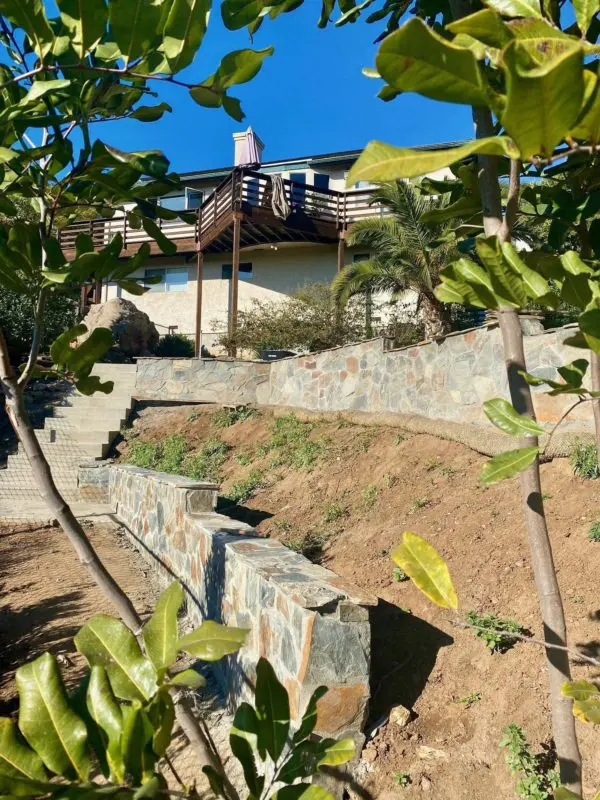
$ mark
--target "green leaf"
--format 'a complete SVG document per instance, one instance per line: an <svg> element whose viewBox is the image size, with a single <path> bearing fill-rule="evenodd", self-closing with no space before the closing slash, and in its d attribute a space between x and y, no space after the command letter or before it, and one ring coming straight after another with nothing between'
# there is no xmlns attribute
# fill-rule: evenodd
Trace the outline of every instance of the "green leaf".
<svg viewBox="0 0 600 800"><path fill-rule="evenodd" d="M498 305L506 305L514 307L524 307L527 303L527 298L521 278L506 261L500 247L499 240L494 236L489 237L478 237L476 241L476 252L483 263L490 278L493 293Z"/></svg>
<svg viewBox="0 0 600 800"><path fill-rule="evenodd" d="M120 706L117 702L112 690L104 667L97 665L91 668L89 683L86 696L86 701L89 714L106 736L108 743L106 750L107 759L111 773L111 779L118 783L123 783L125 779L125 770L120 747L123 728L123 720Z"/></svg>
<svg viewBox="0 0 600 800"><path fill-rule="evenodd" d="M201 769L207 777L212 791L216 797L226 797L224 782L224 776L211 766L205 766Z"/></svg>
<svg viewBox="0 0 600 800"><path fill-rule="evenodd" d="M25 98L25 102L31 102L36 101L45 96L58 90L66 88L71 85L71 81L66 79L55 79L53 80L38 80L34 81Z"/></svg>
<svg viewBox="0 0 600 800"><path fill-rule="evenodd" d="M455 45L434 32L417 16L385 38L377 54L376 67L382 78L397 91L414 92L436 100L473 105L487 106L487 90L482 72L475 56L470 50Z"/></svg>
<svg viewBox="0 0 600 800"><path fill-rule="evenodd" d="M585 335L589 346L593 351L600 354L600 309L591 309L579 315L578 321L581 332Z"/></svg>
<svg viewBox="0 0 600 800"><path fill-rule="evenodd" d="M246 784L251 793L251 797L260 797L264 784L264 777L258 775L254 753L257 747L260 725L256 712L248 703L242 703L236 712L230 734L230 745L232 752L240 763L242 767Z"/></svg>
<svg viewBox="0 0 600 800"><path fill-rule="evenodd" d="M534 270L529 267L520 257L514 246L509 242L504 242L501 247L501 251L506 261L513 270L521 277L524 291L528 297L535 300L539 300L547 295L550 289L548 281L542 276Z"/></svg>
<svg viewBox="0 0 600 800"><path fill-rule="evenodd" d="M197 689L206 686L206 678L195 670L193 669L186 669L170 677L170 684L177 686L183 686L192 689Z"/></svg>
<svg viewBox="0 0 600 800"><path fill-rule="evenodd" d="M23 29L27 35L35 52L43 59L53 47L54 35L46 17L42 0L0 0L0 14L5 15L15 25Z"/></svg>
<svg viewBox="0 0 600 800"><path fill-rule="evenodd" d="M332 742L325 750L317 765L320 766L338 766L346 763L354 758L356 751L355 743L351 737Z"/></svg>
<svg viewBox="0 0 600 800"><path fill-rule="evenodd" d="M211 620L206 620L197 629L185 635L179 640L178 648L201 660L208 661L217 661L229 654L237 652L245 643L248 633L246 629L221 625Z"/></svg>
<svg viewBox="0 0 600 800"><path fill-rule="evenodd" d="M111 349L113 342L113 335L111 330L107 328L95 328L81 344L70 350L64 363L69 370L78 376L82 373L81 377L86 377L93 365Z"/></svg>
<svg viewBox="0 0 600 800"><path fill-rule="evenodd" d="M573 44L541 64L535 60L530 48L515 40L503 51L503 61L506 74L507 100L501 120L506 130L514 140L524 159L539 155L547 157L569 132L579 113L582 103L584 86L583 75L583 51L580 45ZM532 97L536 97L536 103L531 102Z"/></svg>
<svg viewBox="0 0 600 800"><path fill-rule="evenodd" d="M540 0L484 0L485 4L503 16L514 17L543 17Z"/></svg>
<svg viewBox="0 0 600 800"><path fill-rule="evenodd" d="M571 363L558 368L557 370L566 383L576 388L580 388L590 363L585 359L577 359Z"/></svg>
<svg viewBox="0 0 600 800"><path fill-rule="evenodd" d="M535 460L539 453L538 447L528 447L506 452L498 455L489 460L484 466L481 473L480 480L485 484L491 484L495 482L513 477L531 465Z"/></svg>
<svg viewBox="0 0 600 800"><path fill-rule="evenodd" d="M594 273L593 269L583 261L577 253L573 251L568 251L561 255L560 260L562 265L567 272L572 275L590 275Z"/></svg>
<svg viewBox="0 0 600 800"><path fill-rule="evenodd" d="M581 795L575 793L563 786L558 788L554 790L553 795L553 800L582 800Z"/></svg>
<svg viewBox="0 0 600 800"><path fill-rule="evenodd" d="M70 34L70 43L81 58L94 49L104 34L107 22L107 8L104 0L57 0L62 22Z"/></svg>
<svg viewBox="0 0 600 800"><path fill-rule="evenodd" d="M148 707L148 717L153 727L152 746L153 752L160 757L164 755L171 741L173 727L175 720L175 709L173 700L168 690L163 689L159 691Z"/></svg>
<svg viewBox="0 0 600 800"><path fill-rule="evenodd" d="M15 723L9 718L0 718L0 775L5 777L22 778L38 781L46 781L46 773L41 758L19 739Z"/></svg>
<svg viewBox="0 0 600 800"><path fill-rule="evenodd" d="M270 0L223 0L221 8L221 13L224 25L230 30L237 30L251 24L260 17L262 11L270 4Z"/></svg>
<svg viewBox="0 0 600 800"><path fill-rule="evenodd" d="M165 235L156 223L152 220L146 217L142 217L142 225L145 231L151 238L155 240L162 252L167 255L175 255L177 252L177 244L166 237Z"/></svg>
<svg viewBox="0 0 600 800"><path fill-rule="evenodd" d="M446 29L452 33L457 34L463 33L494 48L503 48L514 36L509 28L502 20L494 10L486 8L481 10L446 25Z"/></svg>
<svg viewBox="0 0 600 800"><path fill-rule="evenodd" d="M168 172L169 163L165 156L159 151L126 152L114 147L105 144L104 147L109 154L117 161L130 167L142 174L159 179L163 178Z"/></svg>
<svg viewBox="0 0 600 800"><path fill-rule="evenodd" d="M114 382L110 381L102 382L98 376L92 375L88 376L82 377L76 381L76 389L82 394L86 396L92 396L95 392L100 392L104 394L111 394L114 388Z"/></svg>
<svg viewBox="0 0 600 800"><path fill-rule="evenodd" d="M414 582L419 589L436 604L444 608L456 609L458 605L458 600L449 571L447 564L434 547L420 537L406 530L403 534L403 541L392 553L392 559Z"/></svg>
<svg viewBox="0 0 600 800"><path fill-rule="evenodd" d="M52 655L46 653L35 660L18 669L16 673L16 681L19 694L19 728L28 742L41 758L48 769L60 776L69 777L76 776L84 782L88 777L90 765L87 749L87 732L85 724L70 707L58 664Z"/></svg>
<svg viewBox="0 0 600 800"><path fill-rule="evenodd" d="M582 34L585 36L593 19L600 9L600 4L599 0L573 0L573 4L576 16L578 26Z"/></svg>
<svg viewBox="0 0 600 800"><path fill-rule="evenodd" d="M257 715L260 723L260 730L259 737L273 761L277 762L282 753L286 743L290 725L290 711L288 695L286 689L279 681L271 664L266 659L262 658L258 661L255 694L255 702Z"/></svg>
<svg viewBox="0 0 600 800"><path fill-rule="evenodd" d="M80 631L74 639L77 648L85 657L91 666L99 665L105 667L114 693L119 697L126 700L148 700L157 690L157 675L151 662L143 656L133 633L120 621L106 615L100 614L93 617Z"/></svg>
<svg viewBox="0 0 600 800"><path fill-rule="evenodd" d="M202 42L207 29L209 15L211 7L211 0L173 0L163 31L163 50L172 72L176 73L190 64Z"/></svg>
<svg viewBox="0 0 600 800"><path fill-rule="evenodd" d="M536 436L544 434L544 429L530 418L519 414L508 401L499 398L486 401L483 405L485 414L492 423L498 428L508 434L514 436Z"/></svg>
<svg viewBox="0 0 600 800"><path fill-rule="evenodd" d="M318 702L328 691L327 687L321 686L314 691L308 703L300 725L293 737L293 743L298 744L311 735L316 727L317 721L317 706Z"/></svg>
<svg viewBox="0 0 600 800"><path fill-rule="evenodd" d="M595 80L593 81L592 90L588 102L584 104L582 112L571 131L571 135L576 138L595 144L600 140L600 83L594 75ZM586 71L583 76L587 78L591 73Z"/></svg>
<svg viewBox="0 0 600 800"><path fill-rule="evenodd" d="M152 749L152 741L154 732L151 724L139 701L134 700L131 705L122 705L123 723L123 730L121 747L124 758L126 773L131 775L135 785L139 785L151 777L154 764L156 759Z"/></svg>
<svg viewBox="0 0 600 800"><path fill-rule="evenodd" d="M346 181L348 188L360 181L380 182L404 178L418 177L454 164L474 155L504 155L514 159L519 158L519 152L510 138L503 136L478 139L452 149L427 151L422 149L400 148L377 141L370 142L350 171Z"/></svg>
<svg viewBox="0 0 600 800"><path fill-rule="evenodd" d="M273 800L335 800L333 795L328 791L322 787L315 785L302 783L291 786L286 786L280 789L272 796Z"/></svg>
<svg viewBox="0 0 600 800"><path fill-rule="evenodd" d="M159 120L167 112L172 112L172 107L167 103L163 102L158 105L152 106L140 106L133 111L130 115L131 118L144 122L154 122Z"/></svg>
<svg viewBox="0 0 600 800"><path fill-rule="evenodd" d="M595 685L585 680L580 680L563 684L560 692L565 696L573 699L573 714L580 720L587 723L600 724L600 689Z"/></svg>
<svg viewBox="0 0 600 800"><path fill-rule="evenodd" d="M142 57L157 44L157 29L163 13L162 2L155 0L111 0L109 4L110 34L119 49L126 66L132 61Z"/></svg>
<svg viewBox="0 0 600 800"><path fill-rule="evenodd" d="M158 671L170 667L176 659L178 650L178 614L184 599L184 592L179 582L173 582L160 596L153 615L143 628L143 638L146 652Z"/></svg>

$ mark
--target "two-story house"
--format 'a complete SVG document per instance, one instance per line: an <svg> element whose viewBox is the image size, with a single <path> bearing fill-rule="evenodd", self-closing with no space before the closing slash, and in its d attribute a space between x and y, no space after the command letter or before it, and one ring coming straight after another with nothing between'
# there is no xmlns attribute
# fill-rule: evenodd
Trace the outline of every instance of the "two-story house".
<svg viewBox="0 0 600 800"><path fill-rule="evenodd" d="M346 247L345 235L352 222L367 216L385 213L385 209L370 203L373 187L365 183L346 189L346 175L362 151L357 150L262 162L263 143L250 130L234 134L234 166L185 173L180 176L185 190L156 199L159 204L174 210L196 211L198 222L193 226L180 221L160 222L164 234L178 245L176 255L166 257L152 241L152 260L137 277L161 276L145 295L132 297L115 285L105 285L96 300L120 296L131 300L153 320L161 335L173 330L195 339L198 352L201 343L210 348L219 332L236 327L238 308L247 308L253 299L276 300L288 296L306 283L330 281L343 266L366 255ZM123 217L75 224L62 232L63 244L67 249L81 231L89 232L100 247L118 230L123 234L126 255L134 253L142 241L150 241L144 230L133 230ZM248 166L248 137L254 137L252 153L258 162ZM449 143L429 146L423 149L447 148ZM447 169L431 177L447 176Z"/></svg>

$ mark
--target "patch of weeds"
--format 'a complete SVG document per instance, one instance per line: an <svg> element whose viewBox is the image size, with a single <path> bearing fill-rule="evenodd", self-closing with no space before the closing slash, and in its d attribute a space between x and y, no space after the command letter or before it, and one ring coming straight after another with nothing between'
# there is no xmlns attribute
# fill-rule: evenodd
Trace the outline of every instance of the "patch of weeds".
<svg viewBox="0 0 600 800"><path fill-rule="evenodd" d="M424 464L426 471L431 471L436 469L441 466L441 461L437 458L430 458L425 460Z"/></svg>
<svg viewBox="0 0 600 800"><path fill-rule="evenodd" d="M398 484L399 480L399 476L395 474L391 473L387 473L383 479L384 485L386 489L392 489Z"/></svg>
<svg viewBox="0 0 600 800"><path fill-rule="evenodd" d="M409 576L398 566L394 567L392 575L395 582L404 582L409 580Z"/></svg>
<svg viewBox="0 0 600 800"><path fill-rule="evenodd" d="M272 523L273 527L275 527L279 532L284 533L290 532L292 530L293 526L291 522L285 520L275 519Z"/></svg>
<svg viewBox="0 0 600 800"><path fill-rule="evenodd" d="M289 548L299 553L311 561L318 561L321 557L323 553L323 548L327 540L327 536L324 533L316 531L310 531L303 536L288 541L286 544Z"/></svg>
<svg viewBox="0 0 600 800"><path fill-rule="evenodd" d="M587 537L589 541L594 542L600 542L600 521L596 520L592 524L588 532Z"/></svg>
<svg viewBox="0 0 600 800"><path fill-rule="evenodd" d="M222 408L213 413L211 418L211 422L216 428L223 429L229 427L239 422L245 421L257 415L257 410L247 406L240 406L233 408Z"/></svg>
<svg viewBox="0 0 600 800"><path fill-rule="evenodd" d="M292 470L310 469L316 462L326 454L329 443L325 436L315 441L309 438L312 431L316 427L314 423L301 422L293 413L275 420L271 428L271 439L268 446L269 451L275 451L275 458L280 466L286 466Z"/></svg>
<svg viewBox="0 0 600 800"><path fill-rule="evenodd" d="M600 477L600 471L595 442L584 443L578 440L574 446L570 457L570 461L573 472L576 476L586 479L596 479Z"/></svg>
<svg viewBox="0 0 600 800"><path fill-rule="evenodd" d="M555 769L556 759L556 753L549 748L537 755L533 755L524 730L521 726L512 723L503 729L502 736L499 746L506 751L506 761L513 776L519 776L516 786L516 794L525 800L547 800L553 796L553 792L560 784L559 772Z"/></svg>
<svg viewBox="0 0 600 800"><path fill-rule="evenodd" d="M473 634L484 642L492 653L497 652L504 653L513 647L518 640L511 633L521 634L525 633L525 629L521 624L514 620L501 618L494 614L488 613L480 614L472 610L467 613L467 622L472 625L476 625L478 629L473 629Z"/></svg>
<svg viewBox="0 0 600 800"><path fill-rule="evenodd" d="M212 437L205 442L201 449L193 453L189 453L185 458L182 465L183 474L195 480L207 480L220 481L222 476L221 468L227 458L230 446L216 437Z"/></svg>
<svg viewBox="0 0 600 800"><path fill-rule="evenodd" d="M336 419L336 427L338 430L353 426L353 423L346 419L340 415Z"/></svg>
<svg viewBox="0 0 600 800"><path fill-rule="evenodd" d="M155 468L159 471L171 474L182 474L182 463L188 450L188 444L186 438L180 434L173 434L164 438L160 444L160 456Z"/></svg>
<svg viewBox="0 0 600 800"><path fill-rule="evenodd" d="M187 421L192 423L198 420L202 415L202 410L200 409L194 409L187 418Z"/></svg>
<svg viewBox="0 0 600 800"><path fill-rule="evenodd" d="M399 434L396 434L395 439L394 441L395 445L399 445L405 441L407 437L401 433L397 433Z"/></svg>
<svg viewBox="0 0 600 800"><path fill-rule="evenodd" d="M128 426L127 424L123 424L120 429L120 434L123 439L128 442L131 441L139 436L139 432L136 428Z"/></svg>
<svg viewBox="0 0 600 800"><path fill-rule="evenodd" d="M482 696L480 692L471 692L464 696L459 698L455 699L455 703L460 705L464 705L468 709L473 705L481 700Z"/></svg>
<svg viewBox="0 0 600 800"><path fill-rule="evenodd" d="M224 497L237 505L242 505L254 496L256 490L264 485L264 473L259 470L252 470L245 479L234 482Z"/></svg>
<svg viewBox="0 0 600 800"><path fill-rule="evenodd" d="M363 453L368 452L378 434L378 430L375 428L369 428L362 431L356 439L355 441L356 449Z"/></svg>
<svg viewBox="0 0 600 800"><path fill-rule="evenodd" d="M256 447L255 452L255 458L259 459L265 457L270 451L270 443L265 443Z"/></svg>
<svg viewBox="0 0 600 800"><path fill-rule="evenodd" d="M125 462L141 468L154 469L159 457L159 443L137 440L132 442L126 457Z"/></svg>
<svg viewBox="0 0 600 800"><path fill-rule="evenodd" d="M409 774L405 772L399 771L394 771L391 773L393 782L401 788L405 788L412 784L412 780Z"/></svg>
<svg viewBox="0 0 600 800"><path fill-rule="evenodd" d="M552 494L547 492L543 492L541 496L543 501L549 500L552 499L553 495Z"/></svg>
<svg viewBox="0 0 600 800"><path fill-rule="evenodd" d="M452 477L457 474L458 470L449 465L442 464L439 469L440 474L446 477Z"/></svg>
<svg viewBox="0 0 600 800"><path fill-rule="evenodd" d="M379 495L379 491L378 487L374 484L367 484L362 491L362 505L364 510L371 510L374 506L377 501Z"/></svg>
<svg viewBox="0 0 600 800"><path fill-rule="evenodd" d="M325 504L323 511L324 523L331 523L340 519L347 515L348 512L346 507L336 502L330 502Z"/></svg>
<svg viewBox="0 0 600 800"><path fill-rule="evenodd" d="M410 508L410 512L415 513L419 510L429 505L431 501L428 497L414 497L411 501Z"/></svg>
<svg viewBox="0 0 600 800"><path fill-rule="evenodd" d="M242 466L249 466L253 462L254 458L252 453L248 451L244 451L234 456L235 461Z"/></svg>

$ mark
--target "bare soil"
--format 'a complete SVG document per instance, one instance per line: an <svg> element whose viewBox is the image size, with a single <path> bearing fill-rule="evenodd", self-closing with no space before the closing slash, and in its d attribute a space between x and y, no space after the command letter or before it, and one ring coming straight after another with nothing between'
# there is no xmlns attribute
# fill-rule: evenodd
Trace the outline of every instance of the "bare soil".
<svg viewBox="0 0 600 800"><path fill-rule="evenodd" d="M461 618L471 609L516 619L538 637L542 633L516 482L508 481L483 489L477 479L485 459L464 446L425 435L400 434L396 429L362 427L334 421L320 421L310 435L324 444L324 451L310 469L293 470L273 463L273 452L257 457L256 448L270 440L273 418L269 412L220 430L211 422L214 406L142 409L132 431L141 439L156 442L173 433L184 434L192 451L216 435L233 447L223 468L223 495L253 470L262 470L265 484L243 506L229 507L228 512L256 525L260 531L299 548L309 543L311 557L381 598L373 614L371 734L362 756L363 782L376 798L435 796L447 800L512 798L515 786L498 745L503 727L514 721L524 727L535 754L551 743L543 650L533 645L519 644L504 654L490 654L483 643L428 601L410 582L395 582L390 554L406 529L428 539L446 557L459 595ZM600 651L600 600L598 589L600 546L587 540L588 527L599 517L600 482L577 480L563 459L542 466L544 492L553 547L569 625L571 643L595 657ZM599 732L581 723L579 730L585 769L585 790L589 796L600 788ZM405 729L386 722L390 709L399 703L411 710L414 718ZM593 667L574 665L574 677L594 680L599 676ZM413 783L403 790L394 783L393 772L408 772ZM458 701L473 693L481 695L470 707ZM118 448L125 457L130 444L124 441Z"/></svg>

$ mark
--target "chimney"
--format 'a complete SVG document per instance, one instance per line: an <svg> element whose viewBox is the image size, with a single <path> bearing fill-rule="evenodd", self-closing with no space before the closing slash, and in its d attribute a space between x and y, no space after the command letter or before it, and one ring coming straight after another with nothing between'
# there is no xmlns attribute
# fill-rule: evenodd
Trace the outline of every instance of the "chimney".
<svg viewBox="0 0 600 800"><path fill-rule="evenodd" d="M258 157L259 164L262 160L262 153L264 149L264 144L257 134L253 133L252 129L250 126L246 131L233 133L234 147L234 166L238 166L247 162L249 149L246 142L248 134L252 134L254 137L258 152L259 159Z"/></svg>

